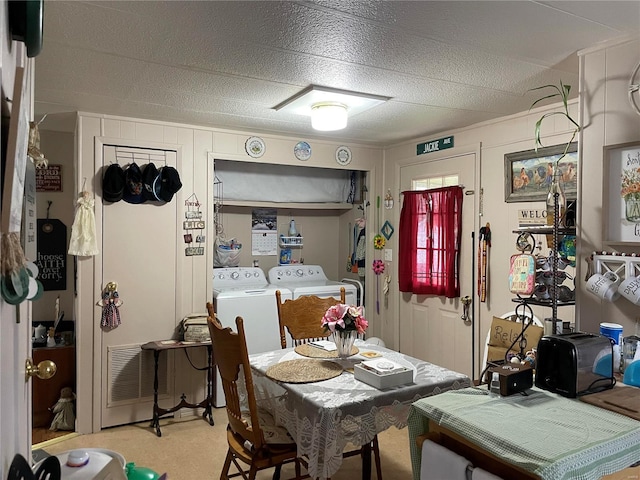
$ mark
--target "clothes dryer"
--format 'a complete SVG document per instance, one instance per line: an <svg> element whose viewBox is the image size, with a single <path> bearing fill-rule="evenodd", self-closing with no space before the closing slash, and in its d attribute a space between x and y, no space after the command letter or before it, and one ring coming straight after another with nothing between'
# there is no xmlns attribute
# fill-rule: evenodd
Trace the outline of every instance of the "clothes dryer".
<svg viewBox="0 0 640 480"><path fill-rule="evenodd" d="M349 305L358 305L357 287L349 283L338 281L329 280L320 265L309 265L299 264L297 265L283 265L271 268L268 273L269 283L273 286L282 287L290 290L294 299L306 295L315 295L321 297L327 297L331 296L340 299L340 287L345 287L346 303Z"/></svg>
<svg viewBox="0 0 640 480"><path fill-rule="evenodd" d="M293 297L289 288L270 285L266 278L264 271L258 267L226 267L213 269L213 303L217 318L224 327L231 327L233 331L237 331L235 320L237 316L242 316L244 323L247 346L249 354L260 353L281 348L279 334L279 326L275 291L280 289L283 299L289 299ZM226 404L220 378L216 368L215 374L214 405L221 408Z"/></svg>

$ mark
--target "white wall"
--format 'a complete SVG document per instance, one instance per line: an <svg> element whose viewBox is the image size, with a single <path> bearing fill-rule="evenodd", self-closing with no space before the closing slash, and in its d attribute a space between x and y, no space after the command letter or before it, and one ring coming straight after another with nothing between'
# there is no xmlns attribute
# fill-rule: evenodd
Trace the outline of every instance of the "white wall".
<svg viewBox="0 0 640 480"><path fill-rule="evenodd" d="M480 184L484 194L482 214L475 228L490 222L492 232L488 301L476 304L480 338L484 338L492 317L514 309L507 286L509 256L515 252L515 236L512 232L518 225L518 209L544 208L544 203L505 203L504 198L504 154L534 148L533 132L536 119L556 107L545 107L492 121L405 142L383 150L350 144L354 159L349 168L369 171L369 199L373 204L366 210L369 221L375 220L375 197L391 188L396 204L393 210L382 210L381 224L388 219L397 229L400 207L398 180L394 176L396 162L416 157L416 143L454 134L456 147L481 148ZM582 182L578 195L582 215L579 219L579 234L583 237L578 246L578 285L582 288L581 265L587 252L602 248L600 205L602 198L602 146L638 140L640 121L626 102L626 82L637 60L638 40L583 53L582 107L585 117L580 149L581 160L580 175ZM244 143L251 133L229 131L81 113L78 134L79 167L75 177L78 184L84 176L92 180L92 188L97 191L99 182L94 161L93 139L97 136L178 144L182 147L183 163L180 167L183 188L174 201L182 202L192 192L211 198L207 153L212 151L219 158L241 161L254 161L244 153ZM347 224L359 215L360 211L340 213L336 216L331 212L307 212L287 207L278 211L283 221L293 215L304 229L305 245L309 236L327 238L316 254L304 250L305 262L322 264L332 277L341 277L348 250ZM211 253L208 249L208 256L184 258L180 277L184 285L179 303L184 314L201 310L211 291ZM578 322L582 330L595 332L600 320L618 321L628 327L636 312L623 303L607 308L579 293ZM382 337L390 348L402 350L398 336L398 301L396 262L390 262L392 281L388 306L377 317L369 307L373 335ZM94 305L99 286L94 283L96 276L95 260L80 261L79 270L80 291L77 317L83 322L96 322ZM268 146L262 162L299 165L292 152L297 139L278 136L262 136ZM249 230L250 208L231 207L225 210L225 231L228 236L247 237ZM571 128L567 120L555 115L543 123L544 145L562 144L569 140ZM338 144L309 140L313 147L313 155L307 166L335 167L334 152ZM79 350L79 378L91 378L92 342L85 342ZM91 406L79 400L79 420L92 414ZM559 308L559 316L565 320L573 320L573 308ZM540 319L549 315L551 309L540 307L534 310ZM85 384L79 398L91 398L92 387ZM366 286L369 301L375 296L375 281ZM397 255L397 234L386 245ZM578 102L572 102L569 109L575 118L578 114ZM382 252L369 249L368 258L380 258ZM272 261L261 257L260 266L267 270ZM242 264L247 264L253 258L243 252ZM374 232L369 229L367 245L371 245ZM91 431L84 422L80 431ZM207 217L210 226L212 214L209 210ZM212 232L207 233L208 239L213 240Z"/></svg>
<svg viewBox="0 0 640 480"><path fill-rule="evenodd" d="M604 158L603 147L632 142L640 145L640 117L632 108L627 98L630 76L640 60L640 38L607 44L581 52L581 107L584 127L581 140L582 158L582 175L581 216L579 220L581 227L581 242L579 246L583 281L584 277L585 258L594 251L614 251L640 254L640 243L625 245L608 245L604 243L602 223L607 214L607 203L603 199ZM640 318L640 309L622 298L613 304L603 303L584 290L585 282L581 281L577 309L582 328L586 331L598 332L600 322L613 322L623 325L625 336L635 333L635 320Z"/></svg>
<svg viewBox="0 0 640 480"><path fill-rule="evenodd" d="M95 153L95 138L104 137L121 142L148 142L174 145L181 149L181 162L177 165L183 186L173 200L180 206L194 192L203 204L202 211L207 223L206 256L185 257L182 226L167 235L178 235L177 257L180 265L177 277L180 289L176 307L178 314L175 319L169 319L175 326L186 314L204 311L206 302L211 300L213 263L212 246L215 235L211 228L213 213L211 208L213 177L208 157L240 161L256 161L245 154L244 145L250 133L238 132L84 113L80 113L78 122L77 141L78 158L75 182L76 192L81 186L83 178L88 178L86 189L95 194L98 235L100 239L101 175ZM100 346L99 309L95 308L103 283L108 280L101 277L101 255L78 259L78 298L76 306L76 323L78 362L78 431L85 433L99 429L100 395L100 365L93 362L100 357L94 352ZM346 277L345 263L348 249L347 225L361 213L355 208L348 210L307 210L294 205L278 208L279 224L288 223L290 217L294 218L305 239L302 254L306 263L321 264L331 278ZM251 207L225 206L223 210L226 238L237 237L244 244L241 265L250 265L254 258L258 258L265 271L277 261L277 257L252 257L250 235ZM376 181L382 162L382 149L350 144L353 159L348 169L369 171L369 192L379 192ZM302 165L293 155L293 148L300 139L265 135L266 151L260 162L288 165ZM340 168L335 161L335 150L341 144L307 139L312 146L312 157L303 164L309 167ZM163 291L162 273L153 271L145 288L156 289L159 296ZM182 376L175 381L185 383L176 387L176 392L189 392L189 378ZM128 248L154 249L153 245L138 245L127 240ZM371 333L376 336L375 318L370 318L372 326ZM130 232L122 232L122 239L130 239ZM161 331L167 327L155 325ZM155 327L151 318L150 328Z"/></svg>
<svg viewBox="0 0 640 480"><path fill-rule="evenodd" d="M489 254L489 276L486 303L480 303L476 296L476 330L480 345L478 356L482 355L482 346L493 317L514 310L513 295L509 292L507 282L510 256L517 252L515 247L516 235L511 232L518 227L518 210L532 208L545 209L545 202L505 203L504 171L504 154L534 149L534 127L537 120L546 112L554 109L556 106L544 107L458 130L444 131L426 138L420 138L385 149L385 175L382 186L394 188L394 198L399 199L399 179L394 177L396 163L416 158L416 144L438 138L453 135L456 150L464 151L465 147L472 152L480 145L480 187L483 193L481 212L475 226L477 242L479 227L489 223L491 230L491 246ZM389 302L389 311L386 318L394 320L387 325L383 335L385 341L402 351L398 336L397 312L402 298L397 289L397 262L393 262L393 279ZM556 114L542 123L543 145L548 146L566 143L571 138L569 121ZM558 309L558 317L566 321L573 321L574 307L563 307ZM385 216L395 225L399 224L400 206L391 210L385 210ZM541 320L552 315L549 307L534 307L534 314ZM570 103L570 111L573 118L577 118L577 105L575 101ZM544 254L548 252L544 236L536 235L536 241L542 241ZM388 246L397 252L398 239L395 235ZM538 97L532 95L532 103Z"/></svg>

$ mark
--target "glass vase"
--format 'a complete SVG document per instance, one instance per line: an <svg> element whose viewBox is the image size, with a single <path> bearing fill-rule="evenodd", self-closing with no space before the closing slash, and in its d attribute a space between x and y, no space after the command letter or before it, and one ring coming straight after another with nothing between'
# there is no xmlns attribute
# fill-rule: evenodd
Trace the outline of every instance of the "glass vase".
<svg viewBox="0 0 640 480"><path fill-rule="evenodd" d="M331 339L335 344L337 348L337 354L338 358L346 358L351 356L352 352L353 345L357 336L357 332L355 330L345 331L337 331L337 330L331 334Z"/></svg>
<svg viewBox="0 0 640 480"><path fill-rule="evenodd" d="M640 198L634 194L624 196L625 204L625 216L627 220L633 223L640 223Z"/></svg>

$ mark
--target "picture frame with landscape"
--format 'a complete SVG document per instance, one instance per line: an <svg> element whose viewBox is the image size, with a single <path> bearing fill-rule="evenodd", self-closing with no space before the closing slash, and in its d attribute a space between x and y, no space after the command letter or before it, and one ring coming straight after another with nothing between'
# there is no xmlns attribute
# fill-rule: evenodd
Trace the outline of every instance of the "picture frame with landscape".
<svg viewBox="0 0 640 480"><path fill-rule="evenodd" d="M545 201L553 175L556 162L559 166L563 190L568 201L577 198L578 165L577 142L572 142L564 155L566 144L552 146L505 154L504 158L505 172L505 202L509 203L516 202L528 202Z"/></svg>

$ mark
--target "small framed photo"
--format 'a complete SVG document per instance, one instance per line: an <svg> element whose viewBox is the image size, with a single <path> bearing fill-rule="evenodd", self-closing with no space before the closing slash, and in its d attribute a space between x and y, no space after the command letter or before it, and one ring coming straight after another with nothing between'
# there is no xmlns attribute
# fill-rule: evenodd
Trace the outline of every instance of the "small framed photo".
<svg viewBox="0 0 640 480"><path fill-rule="evenodd" d="M506 154L504 155L505 202L509 203L516 202L524 202L545 201L554 173L554 167L557 163L561 172L562 186L567 200L574 200L577 196L578 167L577 142L570 143L566 156L562 156L567 144L553 146Z"/></svg>
<svg viewBox="0 0 640 480"><path fill-rule="evenodd" d="M185 243L189 244L193 242L192 235L193 234L186 234L185 233L184 238Z"/></svg>

